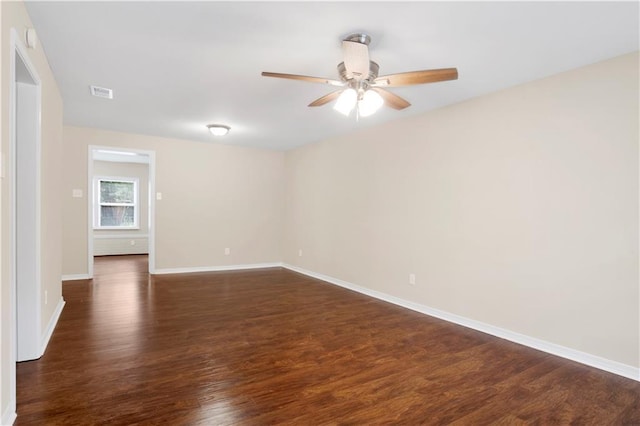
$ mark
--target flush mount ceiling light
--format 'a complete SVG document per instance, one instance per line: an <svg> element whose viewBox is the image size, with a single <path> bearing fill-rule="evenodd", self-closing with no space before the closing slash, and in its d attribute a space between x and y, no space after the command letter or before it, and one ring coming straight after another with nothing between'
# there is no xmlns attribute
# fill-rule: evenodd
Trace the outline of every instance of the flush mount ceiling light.
<svg viewBox="0 0 640 426"><path fill-rule="evenodd" d="M227 134L229 132L230 128L229 126L218 124L209 124L211 125L207 125L207 127L213 136L223 136Z"/></svg>

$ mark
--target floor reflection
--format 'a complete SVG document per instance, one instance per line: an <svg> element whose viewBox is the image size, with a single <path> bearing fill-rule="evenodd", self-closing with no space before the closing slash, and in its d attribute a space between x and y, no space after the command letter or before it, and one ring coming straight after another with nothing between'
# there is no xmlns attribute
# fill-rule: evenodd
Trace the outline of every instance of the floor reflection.
<svg viewBox="0 0 640 426"><path fill-rule="evenodd" d="M133 255L131 256L103 256L94 258L94 278L91 283L92 295L87 326L91 327L97 345L103 346L101 351L95 352L99 355L108 356L116 351L120 357L140 354L144 351L145 329L153 320L149 315L149 287L145 285L148 281L148 255Z"/></svg>

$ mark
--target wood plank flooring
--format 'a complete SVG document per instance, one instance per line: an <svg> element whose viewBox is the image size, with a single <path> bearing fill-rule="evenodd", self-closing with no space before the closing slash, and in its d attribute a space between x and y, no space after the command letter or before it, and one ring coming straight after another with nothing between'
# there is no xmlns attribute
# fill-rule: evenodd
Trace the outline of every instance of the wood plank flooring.
<svg viewBox="0 0 640 426"><path fill-rule="evenodd" d="M148 276L145 255L97 258L94 279L63 283L66 305L46 353L40 360L17 364L18 425L160 424L165 425L257 425L394 424L517 425L521 424L640 425L640 383L454 325L278 268L238 272Z"/></svg>

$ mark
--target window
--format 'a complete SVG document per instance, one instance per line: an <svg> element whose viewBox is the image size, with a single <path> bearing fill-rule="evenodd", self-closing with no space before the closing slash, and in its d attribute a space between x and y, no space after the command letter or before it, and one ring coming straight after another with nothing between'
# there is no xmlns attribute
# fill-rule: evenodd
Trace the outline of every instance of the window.
<svg viewBox="0 0 640 426"><path fill-rule="evenodd" d="M139 214L138 203L138 179L134 178L123 178L95 177L94 184L96 201L94 211L94 228L99 229L137 229L139 226L138 218Z"/></svg>

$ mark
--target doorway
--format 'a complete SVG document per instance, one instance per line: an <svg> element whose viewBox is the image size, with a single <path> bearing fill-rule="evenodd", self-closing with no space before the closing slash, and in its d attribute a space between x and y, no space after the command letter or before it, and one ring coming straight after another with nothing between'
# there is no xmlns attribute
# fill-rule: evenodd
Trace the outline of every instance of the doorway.
<svg viewBox="0 0 640 426"><path fill-rule="evenodd" d="M93 279L95 256L126 255L148 254L148 272L153 274L155 266L154 234L155 202L155 153L150 151L116 147L90 146L88 151L89 155L88 172L88 269L89 277Z"/></svg>

